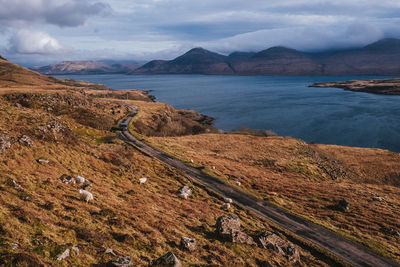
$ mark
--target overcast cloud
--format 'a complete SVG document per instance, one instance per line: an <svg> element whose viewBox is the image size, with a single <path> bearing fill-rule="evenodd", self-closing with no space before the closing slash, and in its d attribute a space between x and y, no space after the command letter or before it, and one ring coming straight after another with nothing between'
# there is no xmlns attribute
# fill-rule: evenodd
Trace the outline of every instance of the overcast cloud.
<svg viewBox="0 0 400 267"><path fill-rule="evenodd" d="M337 0L333 1L319 0L284 0L276 1L254 0L227 0L223 1L207 0L198 1L186 0L14 0L0 0L0 54L19 63L30 64L42 64L64 60L106 59L147 60L156 58L170 59L191 48L199 46L223 53L229 53L235 51L257 51L279 45L307 51L317 51L329 49L339 49L362 46L386 37L400 38L400 0Z"/></svg>

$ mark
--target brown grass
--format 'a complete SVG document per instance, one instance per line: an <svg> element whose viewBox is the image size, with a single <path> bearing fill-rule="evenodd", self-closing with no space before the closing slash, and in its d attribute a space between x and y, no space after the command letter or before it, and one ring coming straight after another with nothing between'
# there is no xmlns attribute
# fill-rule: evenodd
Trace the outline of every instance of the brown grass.
<svg viewBox="0 0 400 267"><path fill-rule="evenodd" d="M268 199L278 205L365 244L382 254L400 260L400 251L398 245L399 237L388 234L387 229L399 230L400 225L399 206L399 196L400 155L383 150L324 145L309 145L300 140L283 137L264 137L224 134L203 134L205 135L162 138L148 138L150 143L173 155L186 160L193 159L196 165L204 166L207 171L233 184L237 180L242 183L242 188L261 198ZM337 202L343 198L351 202L351 210L345 213L340 212L334 208ZM384 198L383 202L373 201L373 196L380 196Z"/></svg>

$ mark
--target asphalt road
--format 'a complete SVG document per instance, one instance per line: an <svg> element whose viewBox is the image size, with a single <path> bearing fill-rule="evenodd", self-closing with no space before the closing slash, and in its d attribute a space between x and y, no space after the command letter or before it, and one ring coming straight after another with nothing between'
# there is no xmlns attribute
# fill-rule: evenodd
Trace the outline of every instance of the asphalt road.
<svg viewBox="0 0 400 267"><path fill-rule="evenodd" d="M186 164L185 163L158 150L139 140L127 131L122 131L120 135L121 139L130 144L143 153L153 158L155 158L185 173L194 180L212 190L226 197L232 198L232 200L251 210L284 228L328 251L347 262L355 266L374 266L378 267L395 266L400 266L399 264L378 254L358 243L344 237L330 230L286 211L273 205L267 201L261 200L243 191L205 173L198 169ZM129 123L132 118L137 114L137 107L130 105L126 105L131 108L132 112L123 122Z"/></svg>

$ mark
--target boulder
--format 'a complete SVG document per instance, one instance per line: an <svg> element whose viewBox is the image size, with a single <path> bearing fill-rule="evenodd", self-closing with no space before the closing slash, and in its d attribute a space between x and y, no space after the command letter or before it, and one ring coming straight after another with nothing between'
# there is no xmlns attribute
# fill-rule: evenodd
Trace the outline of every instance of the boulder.
<svg viewBox="0 0 400 267"><path fill-rule="evenodd" d="M224 202L227 203L231 204L233 201L231 198L224 198Z"/></svg>
<svg viewBox="0 0 400 267"><path fill-rule="evenodd" d="M384 200L382 197L378 196L374 196L373 199L375 201L379 201L380 202Z"/></svg>
<svg viewBox="0 0 400 267"><path fill-rule="evenodd" d="M179 191L180 195L179 196L184 199L186 199L191 196L193 191L190 187L185 185L186 186L181 187Z"/></svg>
<svg viewBox="0 0 400 267"><path fill-rule="evenodd" d="M196 240L194 238L182 237L181 238L180 245L182 249L187 249L185 250L193 251L197 250Z"/></svg>
<svg viewBox="0 0 400 267"><path fill-rule="evenodd" d="M347 200L343 199L339 201L337 205L337 208L342 211L348 211L350 208L350 204Z"/></svg>
<svg viewBox="0 0 400 267"><path fill-rule="evenodd" d="M231 215L226 215L218 218L216 224L216 230L218 235L225 239L231 239L232 232L235 231L240 231L240 224L241 226L240 220L237 216Z"/></svg>
<svg viewBox="0 0 400 267"><path fill-rule="evenodd" d="M229 203L225 203L222 205L222 209L227 210L229 210L231 208L231 204Z"/></svg>
<svg viewBox="0 0 400 267"><path fill-rule="evenodd" d="M289 261L296 262L300 260L300 256L299 252L295 246L290 242L284 240L277 235L271 232L268 231L263 233L257 239L259 247L267 249L271 249L278 253L279 254L284 255Z"/></svg>
<svg viewBox="0 0 400 267"><path fill-rule="evenodd" d="M70 256L70 249L67 248L64 252L57 257L57 261L61 261L65 259Z"/></svg>
<svg viewBox="0 0 400 267"><path fill-rule="evenodd" d="M151 266L165 266L178 267L182 267L182 265L178 258L171 252L168 252L168 253L161 257L151 263Z"/></svg>
<svg viewBox="0 0 400 267"><path fill-rule="evenodd" d="M222 216L217 219L216 227L216 231L219 236L228 241L236 243L249 244L251 245L255 243L252 237L249 236L245 233L240 230L240 220L237 216L231 215L224 215L226 216Z"/></svg>
<svg viewBox="0 0 400 267"><path fill-rule="evenodd" d="M128 267L132 265L132 260L130 256L125 256L123 257L116 257L107 263L107 266L124 267Z"/></svg>
<svg viewBox="0 0 400 267"><path fill-rule="evenodd" d="M13 141L11 137L8 133L9 132L0 132L0 154L4 152L7 149L11 148Z"/></svg>
<svg viewBox="0 0 400 267"><path fill-rule="evenodd" d="M22 144L29 147L33 146L33 142L31 138L29 137L30 136L24 135L20 137L18 141Z"/></svg>

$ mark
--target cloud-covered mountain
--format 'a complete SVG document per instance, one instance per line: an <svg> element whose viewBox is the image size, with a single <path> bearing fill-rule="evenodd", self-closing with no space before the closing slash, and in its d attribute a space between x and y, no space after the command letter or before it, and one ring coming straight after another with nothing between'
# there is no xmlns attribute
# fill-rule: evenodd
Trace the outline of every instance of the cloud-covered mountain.
<svg viewBox="0 0 400 267"><path fill-rule="evenodd" d="M139 67L140 65L136 63L120 63L108 64L103 62L91 61L64 61L59 63L45 66L41 67L35 67L31 69L47 75L54 75L77 74L94 74L117 73L127 73Z"/></svg>
<svg viewBox="0 0 400 267"><path fill-rule="evenodd" d="M236 52L226 56L211 52L201 48L196 48L173 60L169 61L154 60L131 72L131 74L213 74L236 75L400 75L400 39L383 39L379 41L358 49L354 49L335 51L329 51L313 53L300 51L283 47L273 47L256 53Z"/></svg>

